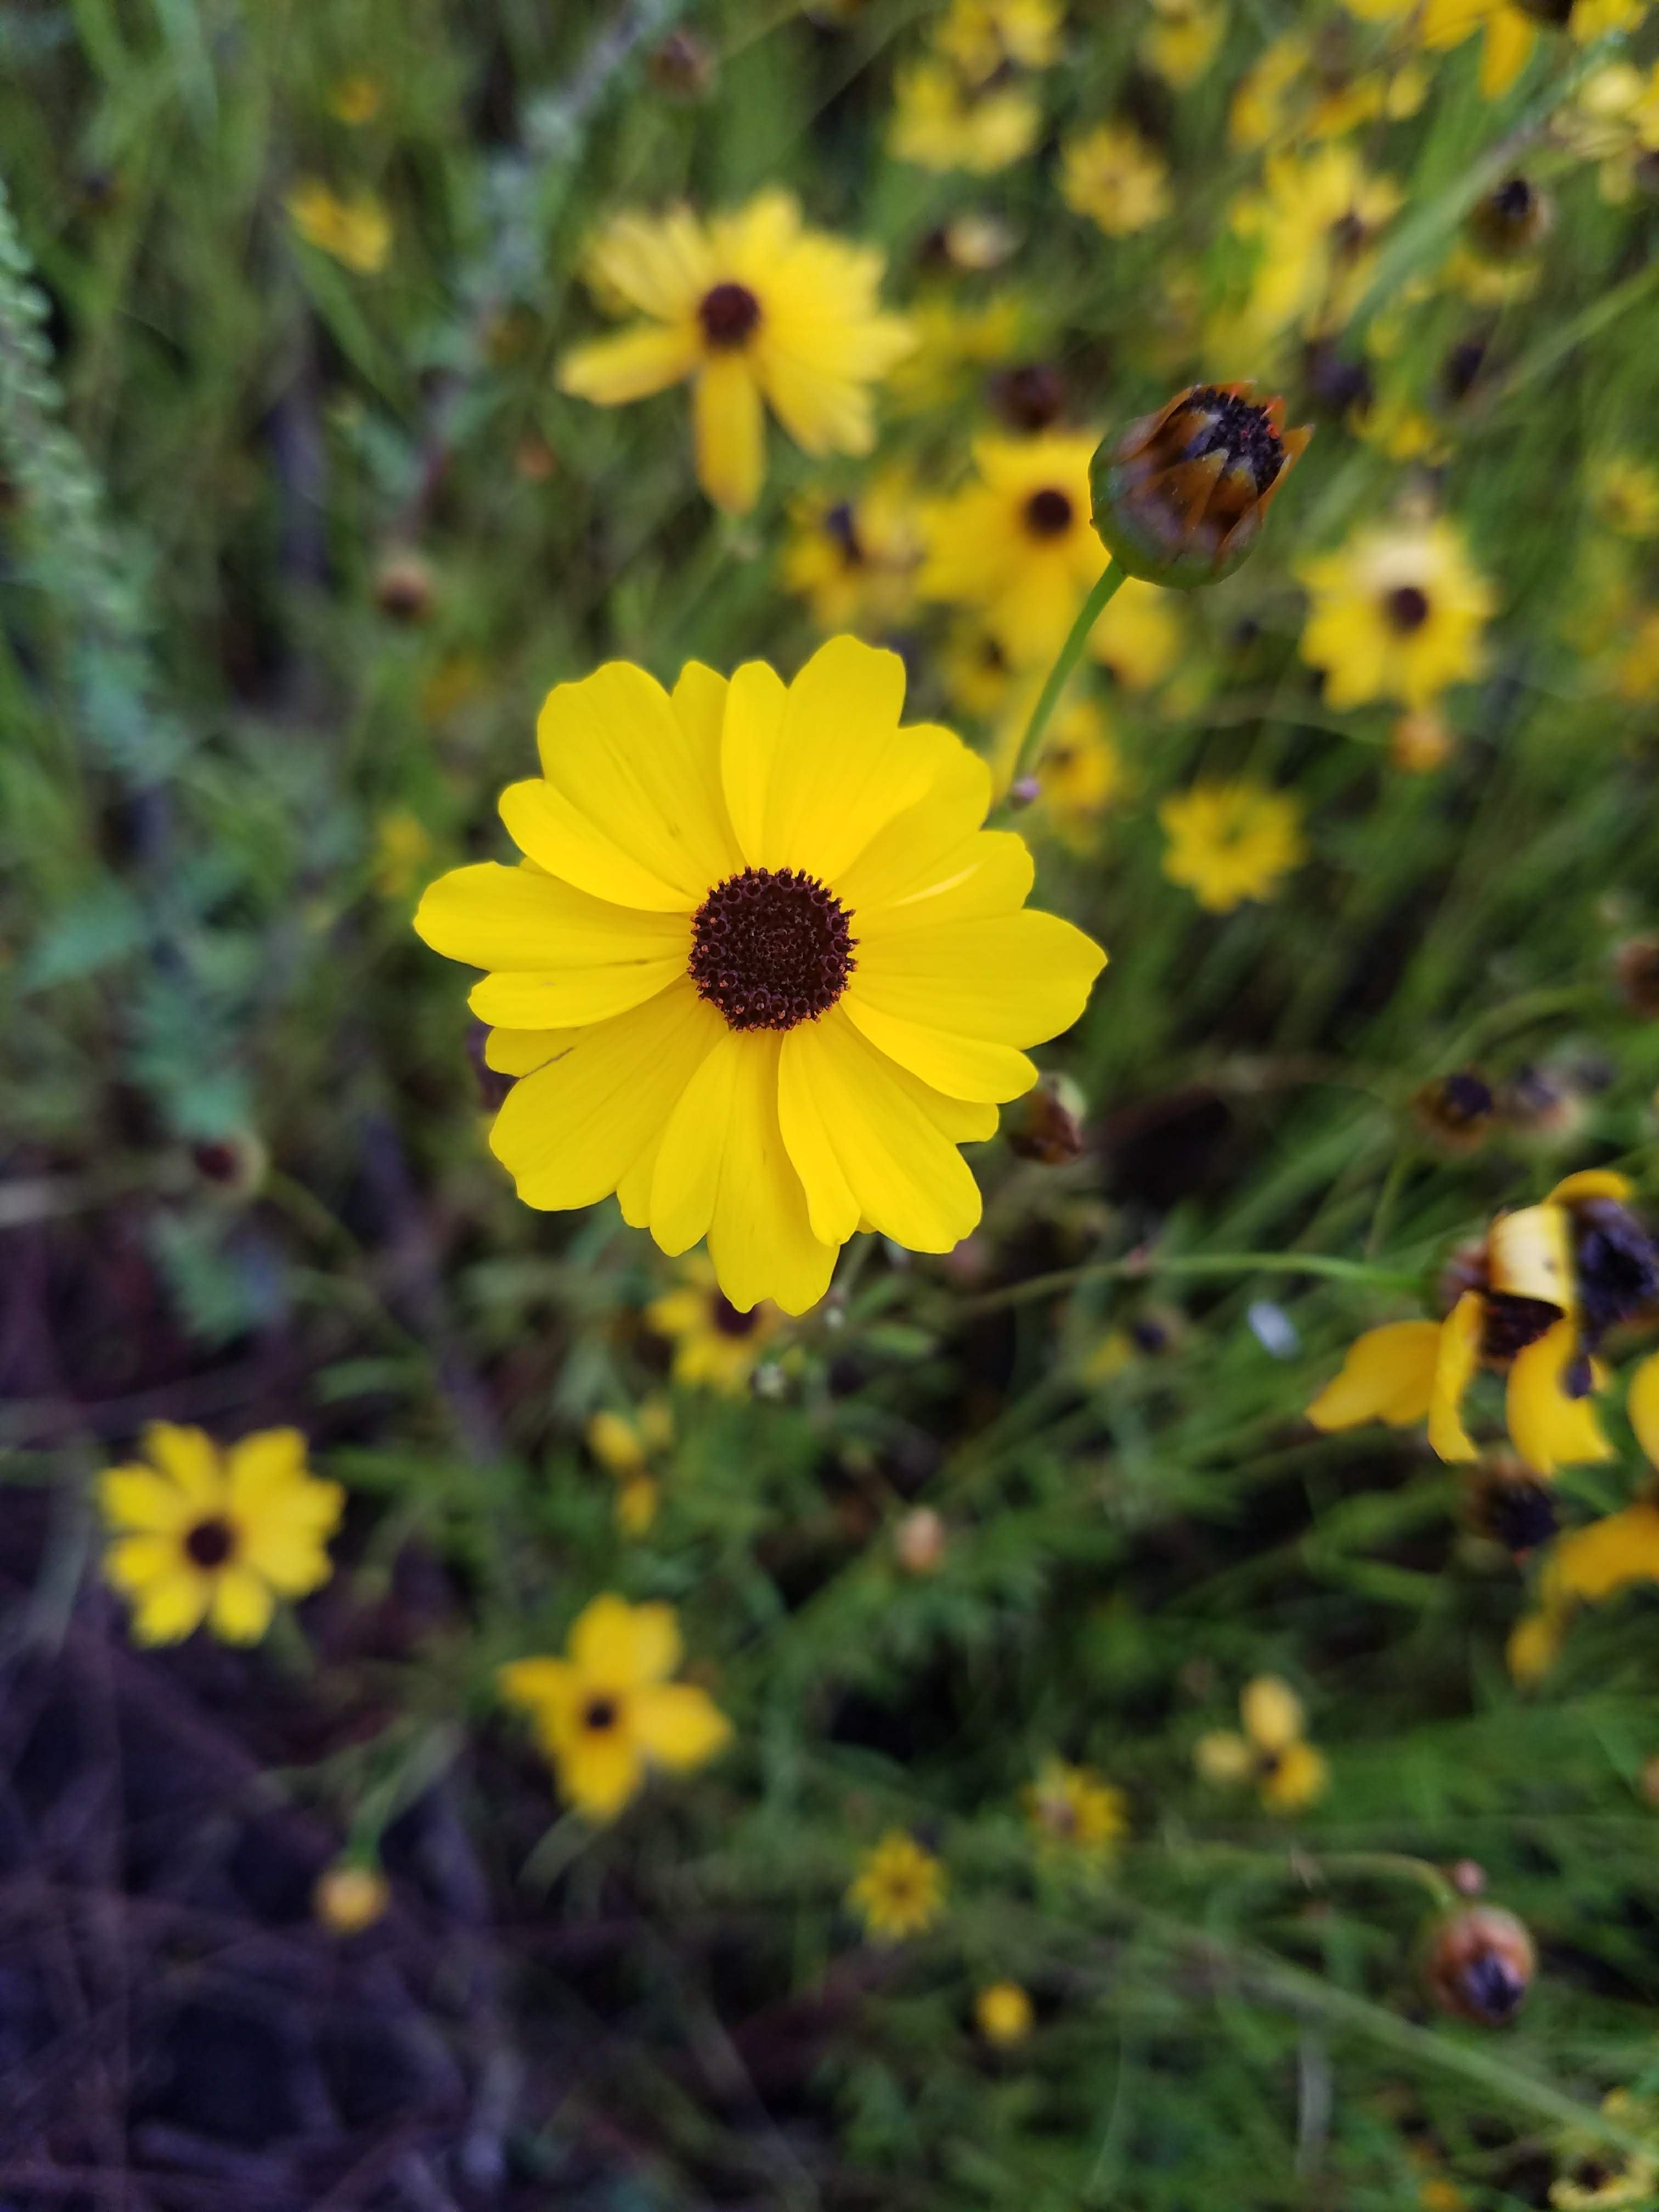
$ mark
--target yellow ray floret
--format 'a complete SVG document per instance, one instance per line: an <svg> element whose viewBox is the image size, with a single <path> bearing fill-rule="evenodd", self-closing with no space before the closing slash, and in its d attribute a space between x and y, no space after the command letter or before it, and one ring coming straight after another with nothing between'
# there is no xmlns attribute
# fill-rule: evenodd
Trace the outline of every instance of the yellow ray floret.
<svg viewBox="0 0 1659 2212"><path fill-rule="evenodd" d="M1033 864L1020 838L982 828L992 790L988 767L943 727L901 725L904 672L897 656L842 637L828 642L788 686L759 662L726 679L691 663L670 696L642 670L617 662L549 695L538 730L544 774L503 793L501 816L526 858L517 869L488 862L453 872L428 889L414 926L434 950L489 971L472 994L473 1012L495 1028L489 1064L520 1079L501 1108L490 1141L527 1204L549 1210L585 1206L616 1191L625 1218L677 1256L705 1238L720 1292L740 1314L765 1299L799 1314L823 1294L838 1248L863 1224L917 1250L946 1251L978 1223L980 1193L957 1147L994 1133L997 1105L1030 1089L1036 1073L1024 1050L1075 1022L1105 955L1067 921L1024 908Z"/></svg>

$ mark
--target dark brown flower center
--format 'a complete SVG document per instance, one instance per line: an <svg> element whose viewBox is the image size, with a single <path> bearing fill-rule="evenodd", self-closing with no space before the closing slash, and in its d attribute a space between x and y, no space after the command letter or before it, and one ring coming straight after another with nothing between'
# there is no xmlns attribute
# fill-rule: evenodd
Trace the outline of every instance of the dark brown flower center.
<svg viewBox="0 0 1659 2212"><path fill-rule="evenodd" d="M1200 459L1218 450L1225 453L1229 468L1243 464L1249 468L1258 497L1270 488L1284 466L1284 444L1266 410L1236 394L1224 392L1215 387L1203 387L1192 393L1181 407L1182 418L1200 417L1200 425L1187 439L1180 457L1182 460Z"/></svg>
<svg viewBox="0 0 1659 2212"><path fill-rule="evenodd" d="M1431 610L1430 602L1425 593L1416 586L1406 585L1395 588L1388 593L1384 604L1387 618L1392 628L1400 635L1411 635L1427 621Z"/></svg>
<svg viewBox="0 0 1659 2212"><path fill-rule="evenodd" d="M1484 1518L1490 1533L1510 1552L1520 1553L1532 1550L1554 1535L1559 1524L1553 1498L1547 1485L1529 1480L1508 1480L1495 1484L1486 1498Z"/></svg>
<svg viewBox="0 0 1659 2212"><path fill-rule="evenodd" d="M801 871L747 868L714 887L692 920L693 944L688 970L700 994L717 1007L732 1030L787 1030L820 1016L840 999L855 964L849 915L825 886Z"/></svg>
<svg viewBox="0 0 1659 2212"><path fill-rule="evenodd" d="M723 349L734 349L744 345L761 320L761 305L749 288L734 282L723 282L711 288L700 302L698 314L705 337L711 346Z"/></svg>
<svg viewBox="0 0 1659 2212"><path fill-rule="evenodd" d="M1064 534L1072 526L1075 511L1073 501L1067 494L1054 488L1043 488L1031 494L1025 502L1024 515L1026 528L1031 536L1040 538L1050 538Z"/></svg>
<svg viewBox="0 0 1659 2212"><path fill-rule="evenodd" d="M1491 195L1491 204L1498 215L1512 222L1522 221L1531 212L1534 198L1533 188L1528 179L1521 176L1514 176L1498 186Z"/></svg>
<svg viewBox="0 0 1659 2212"><path fill-rule="evenodd" d="M824 515L823 526L825 533L839 550L844 564L850 568L864 566L866 556L857 533L855 518L851 503L842 501L831 507Z"/></svg>
<svg viewBox="0 0 1659 2212"><path fill-rule="evenodd" d="M236 1541L235 1529L228 1521L219 1516L203 1519L190 1528L185 1539L185 1550L193 1564L204 1570L216 1569L228 1563L235 1550Z"/></svg>
<svg viewBox="0 0 1659 2212"><path fill-rule="evenodd" d="M615 1726L619 1717L619 1710L616 1700L604 1696L595 1696L589 1699L583 1710L581 1722L583 1729L590 1732L601 1733L607 1731Z"/></svg>
<svg viewBox="0 0 1659 2212"><path fill-rule="evenodd" d="M710 1300L710 1318L716 1333L737 1340L747 1338L758 1325L760 1316L758 1307L742 1313L719 1291L714 1291Z"/></svg>

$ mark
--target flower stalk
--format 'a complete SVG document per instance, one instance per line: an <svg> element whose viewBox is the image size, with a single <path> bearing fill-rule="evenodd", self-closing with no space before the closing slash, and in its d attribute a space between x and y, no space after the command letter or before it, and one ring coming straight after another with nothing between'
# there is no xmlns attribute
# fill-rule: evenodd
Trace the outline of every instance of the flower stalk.
<svg viewBox="0 0 1659 2212"><path fill-rule="evenodd" d="M1011 793L1034 769L1042 738L1066 684L1080 659L1095 624L1128 573L1115 558L1111 558L1089 594L1060 648L1033 708L1012 769L1009 787Z"/></svg>

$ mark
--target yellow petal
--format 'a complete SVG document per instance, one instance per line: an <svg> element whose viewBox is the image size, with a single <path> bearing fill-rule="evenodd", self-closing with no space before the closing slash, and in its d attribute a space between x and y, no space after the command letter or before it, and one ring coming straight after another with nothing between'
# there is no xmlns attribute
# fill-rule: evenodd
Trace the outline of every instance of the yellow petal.
<svg viewBox="0 0 1659 2212"><path fill-rule="evenodd" d="M484 978L469 994L469 1009L482 1022L520 1030L556 1025L573 1030L605 1020L655 996L686 969L690 942L689 926L675 915L682 941L672 951L647 959L635 957L566 967L534 973L499 973Z"/></svg>
<svg viewBox="0 0 1659 2212"><path fill-rule="evenodd" d="M501 795L501 811L514 840L545 877L556 876L619 910L641 909L655 914L684 915L694 910L699 898L672 880L653 872L627 844L630 826L624 819L613 837L566 793L550 782L530 780L508 787ZM540 735L550 708L557 697L559 686L544 706ZM685 872L678 866L670 872L676 878ZM417 909L416 927L421 928L421 910Z"/></svg>
<svg viewBox="0 0 1659 2212"><path fill-rule="evenodd" d="M648 1144L659 1136L681 1093L708 1053L726 1032L720 1017L684 978L643 1006L584 1030L559 1058L520 1079L503 1103L490 1133L490 1148L514 1176L524 1203L545 1210L586 1206L614 1190Z"/></svg>
<svg viewBox="0 0 1659 2212"><path fill-rule="evenodd" d="M1478 88L1484 98L1498 98L1514 84L1530 58L1535 38L1534 27L1516 6L1502 5L1488 16L1481 57Z"/></svg>
<svg viewBox="0 0 1659 2212"><path fill-rule="evenodd" d="M781 741L787 697L786 687L773 670L764 663L749 662L738 668L729 684L721 739L721 787L734 833L744 860L751 866L763 865L769 803L778 750Z"/></svg>
<svg viewBox="0 0 1659 2212"><path fill-rule="evenodd" d="M853 986L842 1003L849 1021L881 1052L937 1091L960 1099L996 1103L1022 1097L1037 1081L1038 1068L1025 1054L1006 1044L945 1031L925 1022L897 1017L871 1006L858 991L856 973Z"/></svg>
<svg viewBox="0 0 1659 2212"><path fill-rule="evenodd" d="M1349 1349L1340 1373L1307 1408L1307 1419L1322 1431L1340 1431L1376 1419L1397 1426L1411 1426L1427 1417L1441 1334L1437 1323L1418 1320L1387 1324L1363 1334Z"/></svg>
<svg viewBox="0 0 1659 2212"><path fill-rule="evenodd" d="M120 1537L107 1546L102 1568L106 1580L115 1588L131 1595L140 1595L147 1588L168 1579L179 1567L183 1556L179 1541L173 1536L159 1533L143 1533Z"/></svg>
<svg viewBox="0 0 1659 2212"><path fill-rule="evenodd" d="M225 1459L228 1502L240 1516L276 1491L307 1481L307 1441L302 1431L291 1426L256 1432L229 1447Z"/></svg>
<svg viewBox="0 0 1659 2212"><path fill-rule="evenodd" d="M1627 1412L1639 1445L1650 1460L1659 1465L1659 1352L1648 1356L1638 1366L1632 1377L1627 1397Z"/></svg>
<svg viewBox="0 0 1659 2212"><path fill-rule="evenodd" d="M602 901L537 870L486 863L452 872L428 888L416 912L414 926L425 942L444 955L493 971L472 994L471 1007L479 1018L497 1026L525 1030L578 1027L626 1010L659 991L686 966L691 940L685 913L646 913ZM514 789L532 793L528 811L540 811L535 796L548 787L536 781ZM503 813L520 811L510 789L502 799Z"/></svg>
<svg viewBox="0 0 1659 2212"><path fill-rule="evenodd" d="M779 1124L778 1095L781 1036L759 1031L743 1040L747 1048L737 1056L726 1138L727 1156L735 1171L723 1172L707 1240L722 1294L742 1313L769 1297L789 1314L804 1313L827 1290L838 1247L813 1235L801 1182L789 1158Z"/></svg>
<svg viewBox="0 0 1659 2212"><path fill-rule="evenodd" d="M555 378L561 391L604 406L622 404L660 391L688 377L697 366L701 348L695 322L677 324L645 324L617 335L586 343L569 349L559 361Z"/></svg>
<svg viewBox="0 0 1659 2212"><path fill-rule="evenodd" d="M582 1694L578 1670L566 1659L549 1656L536 1656L507 1663L497 1669L496 1684L501 1695L509 1703L533 1711L566 1709Z"/></svg>
<svg viewBox="0 0 1659 2212"><path fill-rule="evenodd" d="M1584 1464L1611 1458L1613 1450L1599 1428L1591 1396L1570 1397L1565 1387L1567 1370L1581 1357L1577 1328L1572 1320L1565 1317L1516 1355L1510 1370L1506 1395L1506 1419L1510 1437L1519 1454L1538 1474L1551 1475L1560 1467Z"/></svg>
<svg viewBox="0 0 1659 2212"><path fill-rule="evenodd" d="M1559 1182L1547 1194L1545 1204L1565 1207L1589 1199L1606 1199L1622 1204L1631 1199L1634 1186L1627 1176L1610 1170L1581 1170Z"/></svg>
<svg viewBox="0 0 1659 2212"><path fill-rule="evenodd" d="M300 1597L320 1587L329 1579L332 1568L321 1531L268 1515L243 1529L238 1557L258 1578L283 1596ZM336 1485L327 1485L343 1501L343 1494Z"/></svg>
<svg viewBox="0 0 1659 2212"><path fill-rule="evenodd" d="M1260 1749L1273 1755L1280 1753L1302 1735L1305 1718L1301 1702L1289 1685L1278 1676L1266 1675L1252 1679L1241 1694L1241 1712L1246 1734Z"/></svg>
<svg viewBox="0 0 1659 2212"><path fill-rule="evenodd" d="M618 1596L606 1592L593 1599L573 1624L568 1640L569 1657L584 1681L608 1688L628 1690L664 1680L679 1663L682 1644L673 1607L659 1602L632 1606Z"/></svg>
<svg viewBox="0 0 1659 2212"><path fill-rule="evenodd" d="M1287 1814L1304 1809L1327 1794L1329 1783L1328 1765L1322 1753L1306 1742L1298 1741L1289 1745L1261 1779L1260 1794L1263 1805L1274 1813Z"/></svg>
<svg viewBox="0 0 1659 2212"><path fill-rule="evenodd" d="M849 1235L859 1216L849 1218L853 1201L875 1228L910 1249L949 1251L976 1226L982 1209L977 1183L957 1148L918 1103L916 1080L875 1049L835 1006L816 1023L801 1024L784 1037L781 1066L780 1110L792 1159L807 1192L815 1231L830 1241Z"/></svg>
<svg viewBox="0 0 1659 2212"><path fill-rule="evenodd" d="M559 1747L557 1753L559 1782L564 1795L577 1809L594 1822L605 1823L616 1818L639 1789L645 1778L642 1752L629 1735L615 1729L602 1733L585 1731L574 1741Z"/></svg>
<svg viewBox="0 0 1659 2212"><path fill-rule="evenodd" d="M275 1608L270 1591L255 1573L243 1565L233 1564L219 1571L215 1578L210 1612L210 1624L214 1632L227 1642L251 1644L259 1641L268 1628Z"/></svg>
<svg viewBox="0 0 1659 2212"><path fill-rule="evenodd" d="M1556 1606L1522 1617L1514 1626L1506 1645L1506 1660L1512 1678L1522 1686L1531 1686L1543 1677L1559 1655L1564 1642L1568 1613L1566 1609Z"/></svg>
<svg viewBox="0 0 1659 2212"><path fill-rule="evenodd" d="M1550 1303L1565 1313L1572 1308L1574 1295L1568 1216L1561 1204L1547 1202L1498 1216L1489 1230L1486 1240L1490 1286L1497 1292Z"/></svg>
<svg viewBox="0 0 1659 2212"><path fill-rule="evenodd" d="M602 900L657 909L696 910L711 886L741 866L721 793L716 734L704 716L683 717L655 678L630 664L611 661L580 682L556 685L543 705L538 723L538 744L546 783L565 807L540 806L537 817L501 810L514 840L544 868ZM668 886L674 897L641 896L623 887L617 872L618 859L648 888Z"/></svg>
<svg viewBox="0 0 1659 2212"><path fill-rule="evenodd" d="M1459 1462L1474 1459L1478 1453L1461 1419L1462 1401L1478 1364L1485 1312L1478 1292L1465 1291L1441 1326L1428 1419L1428 1437L1431 1447L1443 1461Z"/></svg>
<svg viewBox="0 0 1659 2212"><path fill-rule="evenodd" d="M940 749L939 773L921 799L886 823L832 885L849 907L867 917L873 910L915 900L954 873L958 853L981 827L992 798L992 780L988 764L958 741Z"/></svg>
<svg viewBox="0 0 1659 2212"><path fill-rule="evenodd" d="M155 1644L180 1641L193 1632L205 1613L211 1589L210 1579L191 1566L179 1566L168 1575L147 1584L136 1605L131 1625L134 1639L143 1644Z"/></svg>
<svg viewBox="0 0 1659 2212"><path fill-rule="evenodd" d="M719 782L724 720L729 689L728 680L703 664L693 660L684 664L671 695L671 702L705 781L713 770L713 787L708 793L711 807L717 814L724 811L724 794Z"/></svg>
<svg viewBox="0 0 1659 2212"><path fill-rule="evenodd" d="M767 1048L753 1037L727 1030L714 1044L680 1096L656 1149L649 1195L648 1223L660 1249L677 1257L707 1235L719 1200L723 1176L729 1174L741 1180L748 1172L748 1162L730 1153L733 1099L743 1055Z"/></svg>
<svg viewBox="0 0 1659 2212"><path fill-rule="evenodd" d="M591 288L615 296L644 313L665 321L685 319L715 278L708 242L700 222L689 208L678 204L659 216L630 211L618 214L605 223L585 257L584 275Z"/></svg>
<svg viewBox="0 0 1659 2212"><path fill-rule="evenodd" d="M1202 1735L1194 1746L1194 1756L1196 1770L1205 1781L1218 1786L1236 1784L1249 1778L1256 1770L1257 1756L1255 1747L1242 1735L1231 1731L1212 1731Z"/></svg>
<svg viewBox="0 0 1659 2212"><path fill-rule="evenodd" d="M1083 1012L1093 981L1106 960L1103 951L1080 931L1056 915L1029 909L1008 915L901 932L883 931L860 948L849 998L876 1012L945 1032L1022 1047L1049 1038L1071 1025Z"/></svg>
<svg viewBox="0 0 1659 2212"><path fill-rule="evenodd" d="M708 498L724 511L738 515L750 513L758 500L765 469L764 421L760 392L750 368L741 354L733 352L707 356L695 382L693 406L697 480Z"/></svg>
<svg viewBox="0 0 1659 2212"><path fill-rule="evenodd" d="M1555 1603L1569 1596L1595 1601L1638 1582L1659 1582L1659 1506L1641 1501L1559 1537L1549 1555L1549 1595Z"/></svg>
<svg viewBox="0 0 1659 2212"><path fill-rule="evenodd" d="M704 1691L691 1685L663 1685L641 1691L630 1703L629 1720L635 1738L652 1759L673 1771L688 1771L702 1764L725 1747L732 1735L730 1723Z"/></svg>
<svg viewBox="0 0 1659 2212"><path fill-rule="evenodd" d="M222 1501L223 1479L219 1451L210 1437L200 1429L158 1421L147 1425L141 1438L144 1457L184 1490L196 1506L210 1510Z"/></svg>
<svg viewBox="0 0 1659 2212"><path fill-rule="evenodd" d="M526 1074L545 1065L574 1042L580 1031L574 1030L521 1030L498 1027L490 1032L484 1047L484 1063L491 1071L515 1077Z"/></svg>
<svg viewBox="0 0 1659 2212"><path fill-rule="evenodd" d="M199 1508L186 1491L149 1467L136 1464L106 1470L98 1479L100 1503L106 1520L117 1528L167 1534L179 1532L199 1516Z"/></svg>
<svg viewBox="0 0 1659 2212"><path fill-rule="evenodd" d="M963 921L1003 918L1018 912L1031 886L1034 863L1024 841L1012 832L978 831L938 859L923 880L915 881L903 897L881 904L855 908L858 939L866 945L891 933L942 927ZM915 811L911 809L900 821L910 822Z"/></svg>

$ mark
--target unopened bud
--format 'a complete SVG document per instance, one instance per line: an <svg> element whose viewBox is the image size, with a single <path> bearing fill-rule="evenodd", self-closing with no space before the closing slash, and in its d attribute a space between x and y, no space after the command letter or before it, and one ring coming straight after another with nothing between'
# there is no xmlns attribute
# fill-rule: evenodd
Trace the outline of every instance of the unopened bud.
<svg viewBox="0 0 1659 2212"><path fill-rule="evenodd" d="M1413 1116L1420 1131L1442 1151L1454 1154L1468 1154L1479 1149L1490 1132L1495 1117L1496 1103L1492 1090L1478 1071L1468 1069L1455 1071L1420 1087L1411 1100Z"/></svg>
<svg viewBox="0 0 1659 2212"><path fill-rule="evenodd" d="M1528 1930L1515 1914L1497 1906L1472 1904L1443 1914L1431 1929L1425 1956L1425 1979L1428 1993L1441 2010L1478 2025L1503 2026L1516 2016L1536 1972L1536 1953Z"/></svg>
<svg viewBox="0 0 1659 2212"><path fill-rule="evenodd" d="M373 1925L383 1917L390 1902L390 1887L379 1868L343 1859L324 1870L313 1891L313 1909L319 1922L332 1934L349 1937Z"/></svg>
<svg viewBox="0 0 1659 2212"><path fill-rule="evenodd" d="M1443 765L1454 750L1455 736L1443 717L1434 708L1423 708L1400 716L1389 734L1389 757L1392 765L1402 774L1429 775Z"/></svg>
<svg viewBox="0 0 1659 2212"><path fill-rule="evenodd" d="M428 562L416 553L404 552L386 556L377 571L374 588L375 603L382 613L397 622L413 623L423 621L430 611L434 591L434 574Z"/></svg>
<svg viewBox="0 0 1659 2212"><path fill-rule="evenodd" d="M1084 1116L1085 1101L1076 1085L1065 1077L1045 1077L1018 1102L1011 1112L1005 1129L1010 1147L1018 1157L1051 1166L1064 1165L1078 1159L1085 1151Z"/></svg>
<svg viewBox="0 0 1659 2212"><path fill-rule="evenodd" d="M939 1513L928 1506L913 1508L898 1523L894 1540L896 1554L902 1568L908 1574L920 1577L933 1574L943 1562L947 1543L947 1528Z"/></svg>

